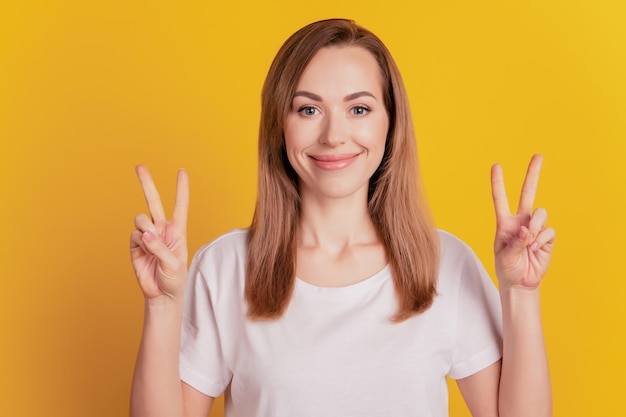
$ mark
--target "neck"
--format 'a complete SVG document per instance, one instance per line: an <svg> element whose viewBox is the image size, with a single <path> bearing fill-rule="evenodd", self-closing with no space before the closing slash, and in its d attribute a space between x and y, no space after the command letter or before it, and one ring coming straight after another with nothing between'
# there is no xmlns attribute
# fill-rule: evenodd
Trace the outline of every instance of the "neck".
<svg viewBox="0 0 626 417"><path fill-rule="evenodd" d="M355 245L378 243L380 240L370 216L367 205L367 195L358 195L337 199L333 198L319 199L308 198L302 194L301 214L298 230L298 246L309 248L323 248L331 252L340 251L348 247Z"/></svg>

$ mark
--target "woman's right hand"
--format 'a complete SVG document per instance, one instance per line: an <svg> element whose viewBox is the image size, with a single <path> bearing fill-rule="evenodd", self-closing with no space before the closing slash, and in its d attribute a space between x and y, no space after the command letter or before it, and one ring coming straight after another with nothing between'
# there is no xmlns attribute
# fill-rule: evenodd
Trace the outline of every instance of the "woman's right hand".
<svg viewBox="0 0 626 417"><path fill-rule="evenodd" d="M167 221L158 192L147 168L142 165L136 166L136 172L142 187L151 217L144 214L137 215L135 219L135 230L131 233L130 246L131 261L140 287L147 301L155 301L167 297L174 301L182 302L187 276L188 252L186 238L186 228L189 200L189 190L188 177L186 171L182 169L178 172L175 204L172 219Z"/></svg>

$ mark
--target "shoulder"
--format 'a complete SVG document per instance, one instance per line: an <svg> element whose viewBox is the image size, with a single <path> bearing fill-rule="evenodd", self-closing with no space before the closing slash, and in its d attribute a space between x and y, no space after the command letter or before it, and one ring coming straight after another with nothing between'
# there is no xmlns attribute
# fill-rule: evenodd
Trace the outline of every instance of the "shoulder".
<svg viewBox="0 0 626 417"><path fill-rule="evenodd" d="M466 286L471 282L488 282L490 279L482 263L471 247L459 238L448 232L442 230L438 230L440 246L439 285L440 289L446 288L456 288L464 282Z"/></svg>
<svg viewBox="0 0 626 417"><path fill-rule="evenodd" d="M440 229L437 229L440 247L441 260L441 264L457 261L465 261L469 258L475 257L474 252L469 245L459 238L451 233Z"/></svg>
<svg viewBox="0 0 626 417"><path fill-rule="evenodd" d="M193 262L203 263L214 258L233 257L237 258L243 255L245 258L247 251L247 243L248 229L233 229L201 247L194 255Z"/></svg>
<svg viewBox="0 0 626 417"><path fill-rule="evenodd" d="M209 243L201 247L195 254L192 261L190 269L190 275L197 285L205 285L216 289L223 286L242 285L245 274L246 263L247 259L247 239L248 233L247 229L234 229L218 237Z"/></svg>

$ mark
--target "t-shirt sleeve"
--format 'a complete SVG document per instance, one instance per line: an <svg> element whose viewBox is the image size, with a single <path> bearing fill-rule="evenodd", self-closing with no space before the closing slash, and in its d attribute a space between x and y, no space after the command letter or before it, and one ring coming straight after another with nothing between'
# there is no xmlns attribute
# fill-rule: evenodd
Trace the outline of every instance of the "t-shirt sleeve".
<svg viewBox="0 0 626 417"><path fill-rule="evenodd" d="M217 397L224 391L231 379L232 375L225 363L217 318L209 281L203 269L208 269L207 274L211 273L210 268L202 268L211 260L206 248L195 255L190 268L186 292L181 332L180 375L182 381L208 396Z"/></svg>
<svg viewBox="0 0 626 417"><path fill-rule="evenodd" d="M471 375L485 368L494 363L502 357L502 319L500 298L497 289L479 260L469 247L465 247L466 251L465 261L461 273L459 286L457 320L457 340L453 356L452 365L448 375L454 379L460 379Z"/></svg>

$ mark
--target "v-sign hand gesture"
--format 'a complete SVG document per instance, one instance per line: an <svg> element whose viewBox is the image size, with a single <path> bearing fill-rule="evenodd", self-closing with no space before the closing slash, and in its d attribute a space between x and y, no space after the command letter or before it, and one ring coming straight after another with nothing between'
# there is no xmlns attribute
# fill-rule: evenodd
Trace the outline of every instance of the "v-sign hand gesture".
<svg viewBox="0 0 626 417"><path fill-rule="evenodd" d="M546 228L547 214L546 209L538 208L533 211L533 207L543 158L539 155L534 155L530 162L523 185L517 213L513 215L510 210L506 194L501 166L497 163L491 169L492 195L495 208L497 225L494 247L496 273L501 287L534 289L538 287L549 265L555 238L555 231L551 228Z"/></svg>
<svg viewBox="0 0 626 417"><path fill-rule="evenodd" d="M140 164L135 170L141 183L151 218L144 214L139 214L135 219L136 230L131 233L130 248L131 259L139 285L147 300L165 296L175 299L182 298L187 275L188 250L186 240L186 228L189 200L188 174L183 170L178 171L176 197L172 220L167 220L158 192L146 167Z"/></svg>

